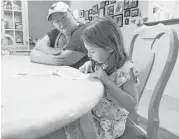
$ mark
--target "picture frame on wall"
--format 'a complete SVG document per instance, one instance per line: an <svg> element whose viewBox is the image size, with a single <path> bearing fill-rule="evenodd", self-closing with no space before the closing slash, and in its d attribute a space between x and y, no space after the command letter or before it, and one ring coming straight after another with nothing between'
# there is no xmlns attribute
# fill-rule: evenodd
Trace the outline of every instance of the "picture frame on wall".
<svg viewBox="0 0 179 139"><path fill-rule="evenodd" d="M128 25L129 23L129 18L126 18L125 21L125 25Z"/></svg>
<svg viewBox="0 0 179 139"><path fill-rule="evenodd" d="M132 0L131 4L131 8L137 8L138 6L138 2L140 1L136 0Z"/></svg>
<svg viewBox="0 0 179 139"><path fill-rule="evenodd" d="M98 11L99 17L101 17L105 16L105 6L104 8L100 8Z"/></svg>
<svg viewBox="0 0 179 139"><path fill-rule="evenodd" d="M114 15L122 14L123 12L123 5L124 5L123 1L117 1L114 7Z"/></svg>
<svg viewBox="0 0 179 139"><path fill-rule="evenodd" d="M123 14L121 14L113 16L114 21L119 27L123 27Z"/></svg>
<svg viewBox="0 0 179 139"><path fill-rule="evenodd" d="M129 17L130 15L130 8L129 10L125 10L124 13L124 17Z"/></svg>
<svg viewBox="0 0 179 139"><path fill-rule="evenodd" d="M89 15L93 14L92 13L92 9L89 9Z"/></svg>
<svg viewBox="0 0 179 139"><path fill-rule="evenodd" d="M84 16L84 12L86 11L82 10L80 12L80 18L83 18Z"/></svg>
<svg viewBox="0 0 179 139"><path fill-rule="evenodd" d="M93 15L98 13L98 5L94 5L92 8L92 13Z"/></svg>
<svg viewBox="0 0 179 139"><path fill-rule="evenodd" d="M85 20L89 20L89 11L87 11L89 10L85 11Z"/></svg>
<svg viewBox="0 0 179 139"><path fill-rule="evenodd" d="M109 3L112 4L116 3L116 0L110 0Z"/></svg>
<svg viewBox="0 0 179 139"><path fill-rule="evenodd" d="M105 6L106 1L102 1L101 3L100 1L100 8L104 8Z"/></svg>
<svg viewBox="0 0 179 139"><path fill-rule="evenodd" d="M135 17L139 15L139 9L138 8L136 9L131 10L131 17Z"/></svg>
<svg viewBox="0 0 179 139"><path fill-rule="evenodd" d="M109 5L105 7L105 16L113 16L114 14L114 5Z"/></svg>
<svg viewBox="0 0 179 139"><path fill-rule="evenodd" d="M96 19L98 16L98 14L96 14L92 16L92 21Z"/></svg>
<svg viewBox="0 0 179 139"><path fill-rule="evenodd" d="M92 16L89 16L89 21L92 21Z"/></svg>
<svg viewBox="0 0 179 139"><path fill-rule="evenodd" d="M130 0L124 0L124 8L125 10L130 8Z"/></svg>
<svg viewBox="0 0 179 139"><path fill-rule="evenodd" d="M105 2L105 6L109 5L109 0L106 0Z"/></svg>

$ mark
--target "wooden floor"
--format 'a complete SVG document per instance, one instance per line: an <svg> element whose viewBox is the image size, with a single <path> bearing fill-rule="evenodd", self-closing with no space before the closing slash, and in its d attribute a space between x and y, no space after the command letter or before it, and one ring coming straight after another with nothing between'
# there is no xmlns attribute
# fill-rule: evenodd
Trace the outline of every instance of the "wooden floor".
<svg viewBox="0 0 179 139"><path fill-rule="evenodd" d="M174 97L170 96L164 94L161 101L159 113L160 119L160 125L170 131L179 136L179 104L179 99ZM149 102L152 92L151 90L145 90L145 91L141 99L139 106L138 113L146 118L147 118L148 112L147 113L148 109Z"/></svg>

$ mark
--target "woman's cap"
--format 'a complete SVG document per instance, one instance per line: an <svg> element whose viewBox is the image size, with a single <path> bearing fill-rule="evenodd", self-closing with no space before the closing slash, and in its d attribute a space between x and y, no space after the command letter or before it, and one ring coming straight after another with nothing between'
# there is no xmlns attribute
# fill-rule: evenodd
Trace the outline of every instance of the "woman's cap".
<svg viewBox="0 0 179 139"><path fill-rule="evenodd" d="M58 3L54 3L50 8L48 12L48 14L47 18L49 22L51 19L51 15L54 13L58 13L56 12L63 13L64 13L68 11L68 10L71 11L70 7L65 3L63 2L56 2Z"/></svg>

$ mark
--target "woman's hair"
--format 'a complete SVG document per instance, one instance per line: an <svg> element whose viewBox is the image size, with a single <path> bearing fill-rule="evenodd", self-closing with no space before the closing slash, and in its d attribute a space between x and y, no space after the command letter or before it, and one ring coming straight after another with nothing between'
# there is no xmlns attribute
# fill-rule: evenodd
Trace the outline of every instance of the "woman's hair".
<svg viewBox="0 0 179 139"><path fill-rule="evenodd" d="M128 58L128 57L124 48L123 39L123 37L121 31L115 22L109 17L99 17L97 18L89 24L88 23L88 27L84 30L84 33L82 37L82 40L88 44L94 45L102 48L107 50L107 47L109 47L113 49L112 55L111 56L109 60L109 65L106 70L107 74L109 75L113 73L115 69L117 69L121 67L125 63Z"/></svg>

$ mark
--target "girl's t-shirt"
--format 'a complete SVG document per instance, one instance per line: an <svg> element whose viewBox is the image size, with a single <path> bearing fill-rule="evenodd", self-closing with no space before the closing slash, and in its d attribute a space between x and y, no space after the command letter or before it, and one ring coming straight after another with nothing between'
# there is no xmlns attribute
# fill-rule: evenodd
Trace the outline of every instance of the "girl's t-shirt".
<svg viewBox="0 0 179 139"><path fill-rule="evenodd" d="M124 133L126 120L128 115L128 111L121 107L114 97L109 93L108 93L106 89L104 96L98 104L92 111L95 121L95 125L96 125L99 136L104 139L114 139L119 137ZM134 67L134 63L130 61L127 61L120 69L116 69L109 77L116 85L116 86L120 88L122 85L130 79L130 71L132 70L136 83L139 83L138 77L138 70Z"/></svg>
<svg viewBox="0 0 179 139"><path fill-rule="evenodd" d="M105 90L104 96L103 97L97 105L92 109L92 113L91 115L93 118L95 129L98 135L98 139L114 139L120 137L124 133L125 129L126 120L128 115L128 111L121 107L113 96ZM116 69L109 77L119 88L126 82L130 79L130 71L132 70L136 83L139 83L138 76L138 71L135 67L133 62L129 61L127 61L120 69ZM93 126L88 117L88 120L82 122L81 120L81 123L79 118L79 120L74 122L72 125L68 125L67 127L66 134L68 135L68 139L72 139L83 138L83 136L87 130L87 129L83 130L82 126L80 125L91 125L88 128L88 132L93 131L94 131ZM85 137L90 139L90 136ZM97 66L96 69L98 69ZM74 124L74 123L75 123L75 127Z"/></svg>

